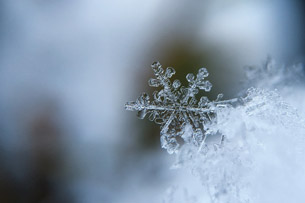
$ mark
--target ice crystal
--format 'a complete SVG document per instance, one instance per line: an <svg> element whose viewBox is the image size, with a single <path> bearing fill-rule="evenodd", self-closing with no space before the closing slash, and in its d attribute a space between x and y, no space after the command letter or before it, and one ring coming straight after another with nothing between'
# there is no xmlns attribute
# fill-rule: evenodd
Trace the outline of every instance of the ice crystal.
<svg viewBox="0 0 305 203"><path fill-rule="evenodd" d="M304 120L298 113L298 111L285 102L278 92L256 88L250 88L247 92L246 96L242 97L240 105L226 108L219 108L217 112L217 122L209 126L209 131L226 135L226 139L224 139L222 144L205 144L200 151L194 146L188 143L182 146L177 154L177 161L176 165L181 171L181 176L185 176L186 171L190 170L192 174L197 180L189 182L190 176L187 176L176 186L185 189L197 198L198 202L221 203L251 203L292 202L288 200L293 198L294 202L304 202L304 196L300 194L304 187L305 179L302 175L305 168L305 158L304 142L305 124ZM172 197L173 201L166 201L166 203L176 202L179 203L190 202L181 199L181 190L176 192ZM183 136L188 137L191 132L186 130ZM294 192L295 196L291 197L287 191ZM198 179L201 184L195 186ZM280 185L279 178L282 183Z"/></svg>
<svg viewBox="0 0 305 203"><path fill-rule="evenodd" d="M197 146L201 145L207 135L208 129L207 125L210 123L215 121L217 117L216 113L218 108L228 107L238 101L237 99L225 100L221 100L223 96L222 94L218 94L216 101L210 101L207 97L203 96L198 100L196 97L200 90L207 92L211 91L212 85L206 78L209 74L206 68L200 68L196 76L194 74L190 73L186 75L186 79L188 82L188 87L181 86L181 82L175 79L172 83L170 80L175 73L175 71L172 67L168 67L164 70L159 62L154 62L151 66L156 77L149 79L148 84L152 87L161 87L162 89L153 93L152 99L151 100L147 93L142 93L136 101L128 102L125 105L126 110L138 111L138 117L143 120L147 114L149 120L161 125L161 147L166 149L171 154L178 151L180 145L177 139L179 136L185 141L183 142L191 143ZM191 130L191 135L185 136L187 134L184 133L186 129Z"/></svg>
<svg viewBox="0 0 305 203"><path fill-rule="evenodd" d="M305 93L299 90L304 83L304 66L300 64L289 67L276 68L274 63L270 58L263 67L248 69L247 75L251 86L241 98L229 100L221 100L223 95L219 94L215 101L210 101L207 97L195 98L201 89L206 92L211 90L212 84L206 80L208 73L205 68L200 69L197 75L187 74L188 87L181 87L180 81L176 80L171 83L170 79L176 72L171 68L163 69L159 63L154 63L152 67L156 77L149 80L149 85L162 89L153 93L153 99L144 93L134 102L129 102L125 105L127 110L136 110L142 120L147 114L149 119L161 125L161 139L162 147L167 149L169 153L177 153L177 160L173 167L178 168L180 173L178 183L168 191L167 197L164 202L169 203L199 202L222 203L246 203L295 202L305 202L303 193L305 182L304 172L305 168L305 121L301 110L295 108L296 100L303 105ZM292 98L293 102L287 103L288 96ZM295 99L297 95L300 99ZM181 140L185 142L181 145Z"/></svg>

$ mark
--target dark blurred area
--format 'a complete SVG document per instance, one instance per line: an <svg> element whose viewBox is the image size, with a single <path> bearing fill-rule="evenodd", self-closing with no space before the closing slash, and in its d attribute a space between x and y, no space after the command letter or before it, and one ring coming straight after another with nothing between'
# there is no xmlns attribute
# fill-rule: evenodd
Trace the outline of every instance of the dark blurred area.
<svg viewBox="0 0 305 203"><path fill-rule="evenodd" d="M160 61L165 67L170 66L176 69L175 77L184 83L186 73L195 73L200 67L206 67L210 73L209 79L213 85L212 91L206 95L213 100L220 93L224 93L225 98L235 97L243 88L241 82L244 78L243 66L248 65L261 65L269 55L280 63L289 64L304 61L305 46L304 29L304 2L299 0L289 1L243 1L239 0L193 1L179 0L174 2L133 0L124 2L118 1L91 1L79 0L49 1L37 0L17 1L1 0L0 5L0 198L0 203L27 202L31 203L68 202L87 203L106 202L157 202L173 176L168 170L172 160L159 146L159 127L147 121L139 121L134 114L124 111L124 102L136 99L143 90L152 93L152 89L148 87L147 80L153 75L149 65L154 61Z"/></svg>

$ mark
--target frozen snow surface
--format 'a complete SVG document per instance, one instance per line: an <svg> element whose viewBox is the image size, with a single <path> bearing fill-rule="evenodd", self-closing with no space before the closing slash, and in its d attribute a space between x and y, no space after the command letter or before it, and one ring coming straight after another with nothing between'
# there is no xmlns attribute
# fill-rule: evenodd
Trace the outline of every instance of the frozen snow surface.
<svg viewBox="0 0 305 203"><path fill-rule="evenodd" d="M178 177L165 193L164 203L196 202L215 203L258 203L305 202L304 190L305 186L305 130L304 111L305 107L304 76L304 66L300 64L289 66L278 66L270 58L262 67L247 67L247 79L246 83L252 86L240 98L222 101L220 95L215 101L211 101L205 97L201 97L198 102L196 95L199 90L210 91L212 84L205 80L208 75L206 68L200 69L196 77L192 74L188 74L186 78L189 83L189 87L180 87L180 81L169 82L175 71L172 67L164 70L158 62L152 65L156 78L149 81L150 86L157 87L163 87L160 91L155 92L152 101L147 94L143 94L134 102L126 103L126 109L139 111L139 117L143 119L147 113L150 119L161 125L161 146L171 154L175 152L177 161L172 168L178 171Z"/></svg>

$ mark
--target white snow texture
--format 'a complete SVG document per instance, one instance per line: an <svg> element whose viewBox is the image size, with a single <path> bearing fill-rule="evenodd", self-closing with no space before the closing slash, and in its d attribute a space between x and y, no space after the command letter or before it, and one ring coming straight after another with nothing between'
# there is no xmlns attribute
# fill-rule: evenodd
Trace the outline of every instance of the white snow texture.
<svg viewBox="0 0 305 203"><path fill-rule="evenodd" d="M186 96L178 93L165 86L162 93L166 92L158 104L148 100L144 103L128 103L126 109L142 111L147 109L156 114L164 113L161 124L161 137L162 147L167 149L169 153L175 153L177 157L176 164L172 167L180 171L180 177L166 193L164 199L164 203L197 203L201 202L210 203L298 203L305 202L305 129L304 112L305 108L304 75L304 68L301 64L290 66L278 66L270 58L263 67L252 67L247 70L248 83L252 86L243 96L237 99L221 102L219 97L216 101L206 100L205 104L196 101L195 94L190 94L196 89L193 82L187 89ZM194 76L187 75L188 82L194 81ZM176 137L181 137L183 142L179 141ZM162 106L163 110L158 111Z"/></svg>

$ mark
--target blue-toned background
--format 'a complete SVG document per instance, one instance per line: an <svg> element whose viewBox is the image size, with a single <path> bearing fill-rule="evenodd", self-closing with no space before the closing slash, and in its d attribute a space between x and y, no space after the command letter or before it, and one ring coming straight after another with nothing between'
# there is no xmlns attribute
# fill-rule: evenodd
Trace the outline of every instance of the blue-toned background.
<svg viewBox="0 0 305 203"><path fill-rule="evenodd" d="M125 1L73 0L56 0L52 1L34 0L15 1L4 0L0 2L0 203L19 202L73 202L77 203L116 202L160 202L165 190L175 178L175 171L169 170L174 157L170 156L159 146L159 127L147 121L137 120L135 113L124 111L124 102L135 99L143 91L152 92L146 82L152 74L150 64L157 59L165 66L173 66L178 73L174 76L182 81L187 72L194 72L204 65L210 72L209 80L213 83L212 93L208 94L212 99L219 93L224 92L226 98L235 97L243 88L242 81L244 77L243 66L248 65L261 65L269 55L280 63L289 64L303 61L305 52L304 35L304 2L296 0L292 1L242 0L169 1L153 0L148 1L134 0Z"/></svg>

